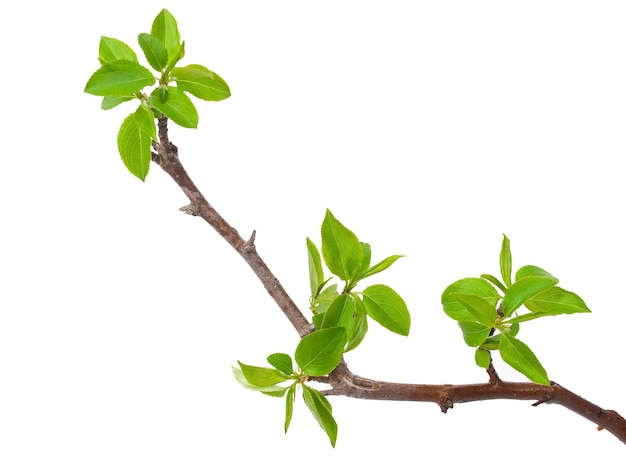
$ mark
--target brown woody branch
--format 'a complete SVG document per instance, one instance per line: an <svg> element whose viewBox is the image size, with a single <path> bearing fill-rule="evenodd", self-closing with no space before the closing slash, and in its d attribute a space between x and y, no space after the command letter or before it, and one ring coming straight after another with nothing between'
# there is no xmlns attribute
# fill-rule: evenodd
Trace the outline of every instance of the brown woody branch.
<svg viewBox="0 0 626 470"><path fill-rule="evenodd" d="M327 377L314 378L330 385L332 389L324 391L325 395L341 395L354 398L377 400L436 402L444 413L456 403L497 399L534 400L533 406L545 403L559 404L597 424L599 429L605 429L617 437L622 443L626 444L626 420L615 411L601 408L553 382L550 386L529 383L507 382L500 379L492 365L488 368L489 381L481 384L451 385L431 385L384 382L360 377L350 371L343 359L336 369ZM159 142L154 144L153 160L173 179L189 199L190 204L180 209L188 214L201 217L210 225L243 257L301 337L313 331L313 327L286 292L256 251L254 231L248 240L244 240L219 214L206 200L186 172L178 156L178 149L169 141L166 117L161 117L158 126Z"/></svg>

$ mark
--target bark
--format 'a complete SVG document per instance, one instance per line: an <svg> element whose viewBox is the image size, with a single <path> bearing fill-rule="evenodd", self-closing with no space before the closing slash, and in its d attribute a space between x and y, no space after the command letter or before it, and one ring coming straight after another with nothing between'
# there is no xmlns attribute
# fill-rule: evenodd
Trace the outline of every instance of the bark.
<svg viewBox="0 0 626 470"><path fill-rule="evenodd" d="M541 385L530 382L509 382L501 380L492 365L487 371L489 379L486 383L454 385L445 384L439 385L396 383L373 380L357 376L350 371L343 359L336 369L326 377L316 377L311 379L328 384L331 388L322 393L326 395L341 395L354 398L379 400L435 402L445 414L456 403L498 399L533 400L533 406L544 404L558 404L580 415L616 436L622 443L626 444L626 420L615 411L604 409L588 401L554 382L549 386ZM244 258L270 295L301 337L313 331L314 327L301 312L259 255L255 245L255 231L247 241L209 204L188 175L179 159L177 147L168 140L167 118L161 117L158 126L159 142L154 144L152 159L176 182L191 202L181 210L191 215L201 217L212 227Z"/></svg>

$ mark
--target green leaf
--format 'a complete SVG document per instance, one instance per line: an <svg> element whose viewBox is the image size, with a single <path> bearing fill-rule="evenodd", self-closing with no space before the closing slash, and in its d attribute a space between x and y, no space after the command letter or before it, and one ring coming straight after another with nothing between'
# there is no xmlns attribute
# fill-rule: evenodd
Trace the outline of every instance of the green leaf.
<svg viewBox="0 0 626 470"><path fill-rule="evenodd" d="M175 67L172 71L172 76L181 90L186 91L201 99L209 101L220 101L228 98L231 94L229 87L226 83L220 76L201 65L192 64L184 67Z"/></svg>
<svg viewBox="0 0 626 470"><path fill-rule="evenodd" d="M307 386L303 386L303 397L306 404L309 409L329 438L332 446L335 447L337 436L338 426L332 415L332 407L326 398L319 391Z"/></svg>
<svg viewBox="0 0 626 470"><path fill-rule="evenodd" d="M118 133L117 143L119 152L125 165L132 174L144 181L148 173L151 157L152 137L142 130L142 125L139 121L143 121L142 112L138 110L140 116L137 120L137 113L130 114L123 122Z"/></svg>
<svg viewBox="0 0 626 470"><path fill-rule="evenodd" d="M281 372L289 376L294 374L292 360L290 356L286 354L282 353L274 353L267 357L267 361L274 367Z"/></svg>
<svg viewBox="0 0 626 470"><path fill-rule="evenodd" d="M537 358L527 345L517 339L512 337L507 334L501 334L500 343L500 353L503 360L512 367L523 374L533 382L544 385L551 385L545 370Z"/></svg>
<svg viewBox="0 0 626 470"><path fill-rule="evenodd" d="M451 294L472 316L474 320L489 328L494 327L498 315L496 309L491 302L473 294L466 294L458 292L452 292Z"/></svg>
<svg viewBox="0 0 626 470"><path fill-rule="evenodd" d="M475 361L478 366L487 369L489 366L491 362L491 356L488 350L486 350L482 348L477 348L475 352Z"/></svg>
<svg viewBox="0 0 626 470"><path fill-rule="evenodd" d="M546 271L541 268L530 265L521 267L516 273L515 278L516 282L517 281L525 277L541 277L553 279L555 281L555 284L558 283L558 279Z"/></svg>
<svg viewBox="0 0 626 470"><path fill-rule="evenodd" d="M99 60L102 65L109 64L118 61L127 61L138 62L135 52L125 43L117 39L102 36L99 45Z"/></svg>
<svg viewBox="0 0 626 470"><path fill-rule="evenodd" d="M348 341L345 347L345 352L355 349L362 341L368 330L367 315L362 301L357 295L352 297L355 307L355 314L354 322L352 325L352 330L348 339Z"/></svg>
<svg viewBox="0 0 626 470"><path fill-rule="evenodd" d="M307 237L306 241L307 245L309 276L312 300L316 298L319 292L319 288L324 281L324 276L323 269L319 252L315 244Z"/></svg>
<svg viewBox="0 0 626 470"><path fill-rule="evenodd" d="M361 264L363 258L362 247L358 239L355 234L340 223L328 209L321 228L322 242L322 254L326 264L331 272L336 275L342 280L347 281L355 275Z"/></svg>
<svg viewBox="0 0 626 470"><path fill-rule="evenodd" d="M238 361L241 370L247 382L256 387L266 387L275 385L283 382L290 379L290 377L276 369L264 367L252 366L244 364Z"/></svg>
<svg viewBox="0 0 626 470"><path fill-rule="evenodd" d="M102 101L101 108L103 110L109 110L115 107L124 102L130 101L136 97L134 96L104 96Z"/></svg>
<svg viewBox="0 0 626 470"><path fill-rule="evenodd" d="M145 102L142 102L138 109L136 110L135 115L135 119L137 123L141 130L150 137L153 141L157 140L156 128L155 119L153 114L151 110Z"/></svg>
<svg viewBox="0 0 626 470"><path fill-rule="evenodd" d="M321 291L313 301L311 308L314 313L319 314L325 313L331 304L339 294L337 292L337 284L332 284Z"/></svg>
<svg viewBox="0 0 626 470"><path fill-rule="evenodd" d="M500 298L500 296L494 287L488 281L478 278L466 278L457 281L448 286L443 292L441 300L445 313L455 320L459 321L470 322L474 321L474 316L470 314L467 310L452 294L455 293L475 295L485 300L495 309Z"/></svg>
<svg viewBox="0 0 626 470"><path fill-rule="evenodd" d="M170 86L166 103L162 101L158 88L153 91L150 97L150 104L153 106L177 124L186 128L196 128L198 124L198 114L196 108L186 94L174 86Z"/></svg>
<svg viewBox="0 0 626 470"><path fill-rule="evenodd" d="M363 302L367 315L391 331L404 336L408 336L411 322L409 311L403 299L392 289L385 285L380 284L367 287L363 292Z"/></svg>
<svg viewBox="0 0 626 470"><path fill-rule="evenodd" d="M322 376L331 372L338 365L343 353L344 346L346 342L346 333L343 327L336 327L315 331L302 338L296 349L295 356L295 360L303 373L312 376Z"/></svg>
<svg viewBox="0 0 626 470"><path fill-rule="evenodd" d="M179 60L183 58L185 54L185 41L182 41L175 54L173 57L171 55L168 64L168 68L173 68Z"/></svg>
<svg viewBox="0 0 626 470"><path fill-rule="evenodd" d="M371 267L361 276L361 279L364 279L372 275L382 272L388 268L396 261L400 258L405 257L402 255L393 255L386 258L382 261Z"/></svg>
<svg viewBox="0 0 626 470"><path fill-rule="evenodd" d="M280 397L284 395L286 391L289 387L276 385L265 386L263 387L255 386L248 382L241 369L232 366L232 370L235 377L238 382L244 387L250 390L261 392L267 395L275 397Z"/></svg>
<svg viewBox="0 0 626 470"><path fill-rule="evenodd" d="M86 85L85 92L98 96L124 96L131 95L139 91L146 86L152 85L156 81L149 70L137 63L126 60L105 64L91 76Z"/></svg>
<svg viewBox="0 0 626 470"><path fill-rule="evenodd" d="M139 45L143 51L146 58L151 67L157 71L161 72L168 64L168 53L163 43L156 37L150 34L145 33L141 33L138 38Z"/></svg>
<svg viewBox="0 0 626 470"><path fill-rule="evenodd" d="M292 418L293 412L293 407L297 383L295 382L289 388L287 392L286 401L286 410L284 428L284 432L287 433Z"/></svg>
<svg viewBox="0 0 626 470"><path fill-rule="evenodd" d="M169 95L169 90L167 85L160 85L158 88L159 98L161 102L162 103L166 103L168 99Z"/></svg>
<svg viewBox="0 0 626 470"><path fill-rule="evenodd" d="M510 248L510 242L508 238L503 233L503 240L500 255L500 269L503 281L507 288L511 286L512 259Z"/></svg>
<svg viewBox="0 0 626 470"><path fill-rule="evenodd" d="M489 335L491 328L474 322L457 322L462 331L464 340L467 345L472 347L476 347L482 345Z"/></svg>
<svg viewBox="0 0 626 470"><path fill-rule="evenodd" d="M590 310L582 299L577 294L565 290L559 287L555 286L535 296L523 304L532 312L545 312L551 314L566 314L590 312Z"/></svg>
<svg viewBox="0 0 626 470"><path fill-rule="evenodd" d="M488 337L481 346L481 348L483 348L487 350L498 350L500 346L500 334L499 334Z"/></svg>
<svg viewBox="0 0 626 470"><path fill-rule="evenodd" d="M157 38L165 47L170 58L176 57L179 55L180 41L180 36L175 18L173 16L167 9L163 9L157 16L153 22L151 30L151 35Z"/></svg>
<svg viewBox="0 0 626 470"><path fill-rule="evenodd" d="M371 247L368 243L364 242L360 242L362 250L362 257L361 264L357 272L356 279L363 279L363 274L369 269L371 260Z"/></svg>
<svg viewBox="0 0 626 470"><path fill-rule="evenodd" d="M559 281L552 277L546 277L531 276L518 279L512 284L504 296L502 304L502 309L505 317L509 316L518 308L523 304L536 295L553 287Z"/></svg>
<svg viewBox="0 0 626 470"><path fill-rule="evenodd" d="M286 386L270 386L266 387L260 388L257 390L259 391L266 395L279 398L284 396L288 389L288 387Z"/></svg>
<svg viewBox="0 0 626 470"><path fill-rule="evenodd" d="M507 288L503 285L501 281L494 276L488 274L484 274L480 276L480 277L490 282L497 287L503 292L506 292Z"/></svg>
<svg viewBox="0 0 626 470"><path fill-rule="evenodd" d="M346 351L353 349L361 342L367 329L366 317L364 309L357 309L356 302L360 302L359 296L354 296L347 294L341 294L332 303L324 315L323 319L318 328L342 327L346 330L347 344Z"/></svg>
<svg viewBox="0 0 626 470"><path fill-rule="evenodd" d="M353 315L355 311L355 307L351 296L347 294L341 294L330 305L325 314L321 328L327 328L341 326L345 328L349 340L350 338L349 331L354 318Z"/></svg>
<svg viewBox="0 0 626 470"><path fill-rule="evenodd" d="M540 312L533 312L531 313L519 315L508 318L506 324L514 325L539 318L549 316L554 316L559 315L554 313Z"/></svg>

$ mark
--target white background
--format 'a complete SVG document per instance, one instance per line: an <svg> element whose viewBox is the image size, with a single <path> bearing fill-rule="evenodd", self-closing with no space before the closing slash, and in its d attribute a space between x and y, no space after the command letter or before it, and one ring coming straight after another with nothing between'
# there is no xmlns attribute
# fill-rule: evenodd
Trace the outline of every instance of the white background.
<svg viewBox="0 0 626 470"><path fill-rule="evenodd" d="M319 242L319 229L326 207L373 248L374 262L394 253L407 255L377 280L395 288L407 300L413 320L410 338L397 337L374 326L359 350L346 356L354 373L375 379L424 383L475 383L488 378L473 362L473 351L463 344L458 326L441 311L439 295L456 278L497 272L502 232L511 239L514 267L535 263L559 277L563 287L580 294L594 312L524 323L519 337L533 349L555 381L599 405L626 413L624 389L624 169L626 114L626 5L616 1L471 1L408 2L392 1L256 1L155 3L129 0L105 2L14 2L4 7L2 35L2 167L0 171L0 469L165 469L384 466L484 468L492 463L513 468L626 468L624 445L586 420L558 406L531 407L531 402L497 401L457 405L444 416L435 404L332 400L340 434L335 450L299 400L290 432L283 435L283 402L242 389L229 369L237 360L262 366L268 353L293 351L299 338L238 255L200 220L177 211L187 202L178 188L154 165L145 184L128 174L117 153L116 130L135 105L100 111L100 99L82 92L88 77L98 68L97 51L100 34L121 39L139 51L136 39L164 6L175 15L188 51L183 63L204 63L230 84L233 97L221 103L196 102L200 113L199 130L170 129L184 164L208 199L245 238L256 228L258 251L303 310L307 310L308 288L305 237ZM518 381L519 375L500 364L501 376Z"/></svg>

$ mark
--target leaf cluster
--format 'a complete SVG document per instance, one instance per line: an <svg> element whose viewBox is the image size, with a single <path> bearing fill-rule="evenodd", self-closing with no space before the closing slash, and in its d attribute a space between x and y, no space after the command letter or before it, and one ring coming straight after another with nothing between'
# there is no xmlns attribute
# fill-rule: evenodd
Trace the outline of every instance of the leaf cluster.
<svg viewBox="0 0 626 470"><path fill-rule="evenodd" d="M240 384L251 390L258 391L273 397L286 397L284 429L286 433L292 420L294 402L297 391L301 389L303 400L321 427L327 434L333 447L336 443L338 426L332 415L332 407L329 400L318 390L306 384L310 376L319 376L329 374L340 361L342 353L342 347L345 342L345 331L341 328L332 328L314 332L301 339L294 356L297 366L294 370L292 358L288 355L283 353L276 353L268 356L267 360L272 367L263 367L253 366L238 362L239 368L233 366L233 373Z"/></svg>
<svg viewBox="0 0 626 470"><path fill-rule="evenodd" d="M184 128L196 128L198 124L198 112L188 94L207 101L219 101L230 97L230 89L221 77L204 66L196 64L176 66L185 54L185 42L181 40L176 20L168 10L163 9L153 21L150 33L139 33L138 42L150 67L156 72L156 76L147 68L141 65L134 50L121 40L103 36L100 41L98 58L101 66L89 79L85 88L85 92L102 97L102 110L109 110L127 101L138 99L140 103L137 109L124 120L118 133L118 150L128 170L143 181L148 174L152 145L157 139L155 119L165 116ZM143 93L143 88L157 84L150 93Z"/></svg>
<svg viewBox="0 0 626 470"><path fill-rule="evenodd" d="M475 361L478 366L488 368L491 362L491 351L498 350L504 362L523 374L533 382L546 385L550 384L546 371L531 349L517 338L521 323L545 317L590 311L584 301L576 294L557 286L559 280L544 269L530 265L520 267L512 277L512 259L509 240L504 234L500 255L500 278L486 273L478 278L463 278L449 285L444 291L441 298L444 312L453 319L457 321L467 345L475 348ZM526 311L517 311L523 307Z"/></svg>
<svg viewBox="0 0 626 470"><path fill-rule="evenodd" d="M403 299L391 287L381 284L371 285L359 292L355 289L361 281L387 269L402 256L392 255L371 266L371 249L369 244L359 241L356 235L337 220L328 209L321 227L322 255L313 242L306 238L311 292L310 304L315 330L301 339L293 356L298 367L294 370L290 356L280 353L269 356L268 361L274 368L263 368L239 363L240 368L232 368L239 382L247 388L273 396L286 397L285 433L291 420L296 387L301 387L304 401L334 446L337 435L337 424L332 415L332 408L323 393L306 384L311 378L326 376L336 368L344 353L354 349L361 343L368 330L368 317L394 333L407 336L410 328L410 314ZM345 283L340 293L337 284L330 284L331 278L325 278L322 257L329 271Z"/></svg>

